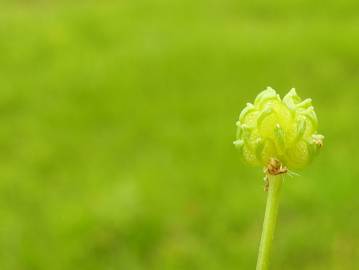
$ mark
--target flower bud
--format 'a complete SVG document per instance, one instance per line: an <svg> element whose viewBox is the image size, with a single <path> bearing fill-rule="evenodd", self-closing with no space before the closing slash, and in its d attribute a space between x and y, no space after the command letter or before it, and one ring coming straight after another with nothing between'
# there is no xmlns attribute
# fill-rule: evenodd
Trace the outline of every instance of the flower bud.
<svg viewBox="0 0 359 270"><path fill-rule="evenodd" d="M268 87L257 96L253 104L249 103L242 111L237 122L237 139L234 143L237 148L241 151L244 161L250 165L267 166L269 160L274 159L278 160L285 166L290 169L299 169L305 167L319 151L323 144L324 136L317 134L318 122L311 99L302 100L293 88L282 100L273 88Z"/></svg>

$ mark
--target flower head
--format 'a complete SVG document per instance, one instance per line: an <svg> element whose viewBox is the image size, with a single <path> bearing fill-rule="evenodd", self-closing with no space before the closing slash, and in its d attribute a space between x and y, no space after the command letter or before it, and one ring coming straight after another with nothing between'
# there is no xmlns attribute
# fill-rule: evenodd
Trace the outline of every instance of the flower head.
<svg viewBox="0 0 359 270"><path fill-rule="evenodd" d="M297 169L305 167L319 151L323 144L324 136L317 134L318 122L311 99L302 100L293 88L282 100L273 88L268 87L257 96L253 104L249 103L242 111L237 122L237 139L234 143L237 148L241 151L244 161L250 165L266 166L271 159L279 160L283 165L290 169Z"/></svg>

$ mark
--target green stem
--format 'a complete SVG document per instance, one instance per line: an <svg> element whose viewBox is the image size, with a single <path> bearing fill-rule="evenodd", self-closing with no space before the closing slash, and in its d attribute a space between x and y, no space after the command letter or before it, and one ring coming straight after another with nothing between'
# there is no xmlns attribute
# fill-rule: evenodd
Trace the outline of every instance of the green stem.
<svg viewBox="0 0 359 270"><path fill-rule="evenodd" d="M277 216L279 205L279 201L280 191L283 179L281 175L273 176L269 174L269 187L266 207L264 220L262 234L260 244L258 257L256 270L265 270L269 269L270 256L271 252L274 235L276 224Z"/></svg>

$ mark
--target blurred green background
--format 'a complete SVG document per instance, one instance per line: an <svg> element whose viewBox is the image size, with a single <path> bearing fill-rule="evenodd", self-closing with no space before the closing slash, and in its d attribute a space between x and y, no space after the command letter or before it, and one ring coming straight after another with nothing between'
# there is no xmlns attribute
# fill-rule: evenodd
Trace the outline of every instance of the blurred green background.
<svg viewBox="0 0 359 270"><path fill-rule="evenodd" d="M47 1L9 0L0 2L0 266L4 270L63 270L112 269L131 270L254 269L265 204L262 170L244 167L233 145L237 117L242 107L269 84L282 95L294 86L302 97L312 97L320 120L320 132L326 136L326 146L315 162L298 177L287 178L282 193L281 206L271 269L342 270L359 268L358 132L359 92L359 5L357 1L272 1L200 0Z"/></svg>

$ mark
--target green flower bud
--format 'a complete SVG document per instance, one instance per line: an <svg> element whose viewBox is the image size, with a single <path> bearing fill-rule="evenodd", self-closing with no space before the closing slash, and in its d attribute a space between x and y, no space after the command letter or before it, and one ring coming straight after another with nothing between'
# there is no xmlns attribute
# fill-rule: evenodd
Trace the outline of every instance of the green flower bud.
<svg viewBox="0 0 359 270"><path fill-rule="evenodd" d="M282 100L273 88L268 87L257 96L253 104L249 103L242 111L237 122L237 140L233 143L241 151L244 161L251 165L266 166L271 159L279 160L283 165L290 169L299 169L305 167L319 151L323 144L324 136L317 134L318 122L311 99L302 100L293 88Z"/></svg>

